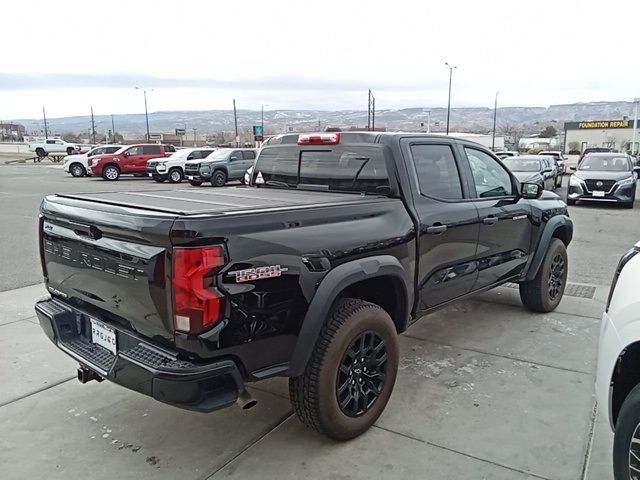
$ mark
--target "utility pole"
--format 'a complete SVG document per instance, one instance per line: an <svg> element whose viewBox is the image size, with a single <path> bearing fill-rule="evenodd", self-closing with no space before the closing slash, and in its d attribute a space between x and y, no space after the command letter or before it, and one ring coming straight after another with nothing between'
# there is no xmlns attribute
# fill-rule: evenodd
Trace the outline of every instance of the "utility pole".
<svg viewBox="0 0 640 480"><path fill-rule="evenodd" d="M43 105L43 113L44 125L45 139L48 138L48 129L46 115L45 111L45 107ZM637 103L636 106L637 107ZM637 108L636 109L637 112Z"/></svg>
<svg viewBox="0 0 640 480"><path fill-rule="evenodd" d="M367 127L367 131L372 131L375 127L375 98L372 93L370 89L368 91L368 114Z"/></svg>
<svg viewBox="0 0 640 480"><path fill-rule="evenodd" d="M445 62L445 64L449 69L450 72L449 79L448 98L447 115L446 134L449 135L450 117L451 96L452 82L452 71L458 67L456 66L452 66L447 63L449 62Z"/></svg>
<svg viewBox="0 0 640 480"><path fill-rule="evenodd" d="M96 135L94 118L93 107L91 107L91 115L92 135L92 142L94 146L96 143Z"/></svg>
<svg viewBox="0 0 640 480"><path fill-rule="evenodd" d="M375 131L375 97L373 97L372 100L372 130Z"/></svg>
<svg viewBox="0 0 640 480"><path fill-rule="evenodd" d="M428 119L427 120L427 132L425 133L430 133L430 130L431 110L427 110Z"/></svg>
<svg viewBox="0 0 640 480"><path fill-rule="evenodd" d="M115 134L114 117L112 113L111 115L112 131L112 135L111 142L114 143L115 141Z"/></svg>
<svg viewBox="0 0 640 480"><path fill-rule="evenodd" d="M145 113L146 125L146 133L147 131L146 141L148 142L150 141L149 122L148 116L147 99L147 91L153 91L153 89L148 89L150 90L139 88L141 87L135 87L135 89L142 91L144 96Z"/></svg>
<svg viewBox="0 0 640 480"><path fill-rule="evenodd" d="M266 105L262 105L261 108L261 126L263 138L264 138L265 133L264 128L264 108L269 106L268 105L268 104Z"/></svg>
<svg viewBox="0 0 640 480"><path fill-rule="evenodd" d="M236 147L239 147L239 141L238 128L237 117L236 102L234 98L233 101L234 120L235 130L235 137Z"/></svg>
<svg viewBox="0 0 640 480"><path fill-rule="evenodd" d="M371 118L371 98L372 94L370 88L368 91L368 102L367 100L368 108L367 128L367 132L368 131L370 130Z"/></svg>
<svg viewBox="0 0 640 480"><path fill-rule="evenodd" d="M197 146L196 141L196 136L197 128L192 128L194 136L194 142L193 146L195 147Z"/></svg>
<svg viewBox="0 0 640 480"><path fill-rule="evenodd" d="M495 146L496 128L497 108L497 102L499 91L495 94L494 110L493 123L492 145L492 151L496 152L495 151Z"/></svg>
<svg viewBox="0 0 640 480"><path fill-rule="evenodd" d="M637 154L636 143L636 132L637 128L638 112L638 105L640 101L640 98L634 98L635 108L633 127L632 142L631 153L634 154L634 150Z"/></svg>

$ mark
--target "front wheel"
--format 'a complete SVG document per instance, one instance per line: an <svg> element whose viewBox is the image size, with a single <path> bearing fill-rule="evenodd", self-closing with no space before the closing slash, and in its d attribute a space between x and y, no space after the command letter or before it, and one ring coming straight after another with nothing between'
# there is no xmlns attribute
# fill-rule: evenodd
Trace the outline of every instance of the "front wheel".
<svg viewBox="0 0 640 480"><path fill-rule="evenodd" d="M227 178L227 176L225 172L221 170L217 170L219 171L215 171L211 179L211 182L212 186L217 187L222 187L226 184Z"/></svg>
<svg viewBox="0 0 640 480"><path fill-rule="evenodd" d="M46 156L47 154L43 148L37 148L35 152L36 152L37 157L42 158Z"/></svg>
<svg viewBox="0 0 640 480"><path fill-rule="evenodd" d="M202 181L190 180L188 181L191 186L201 186L203 182Z"/></svg>
<svg viewBox="0 0 640 480"><path fill-rule="evenodd" d="M567 197L566 200L566 204L570 206L572 206L576 204L576 200L571 199Z"/></svg>
<svg viewBox="0 0 640 480"><path fill-rule="evenodd" d="M182 171L178 168L174 168L169 171L168 178L170 183L179 183L182 181L183 177Z"/></svg>
<svg viewBox="0 0 640 480"><path fill-rule="evenodd" d="M69 171L73 177L82 177L86 175L86 170L84 166L78 163L74 163L69 167Z"/></svg>
<svg viewBox="0 0 640 480"><path fill-rule="evenodd" d="M363 300L350 298L338 300L320 333L303 374L289 379L289 389L292 406L300 420L311 429L337 440L346 440L357 437L373 425L384 409L391 395L397 374L399 355L398 337L393 321L381 307Z"/></svg>
<svg viewBox="0 0 640 480"><path fill-rule="evenodd" d="M117 167L113 165L109 165L104 168L103 173L102 175L105 180L109 181L113 181L118 180L118 179L120 175L120 171Z"/></svg>
<svg viewBox="0 0 640 480"><path fill-rule="evenodd" d="M563 179L562 175L558 175L556 178L556 182L555 184L556 188L560 188L562 187L562 183Z"/></svg>
<svg viewBox="0 0 640 480"><path fill-rule="evenodd" d="M153 178L155 182L160 183L162 183L167 180L166 179L165 177L154 176Z"/></svg>
<svg viewBox="0 0 640 480"><path fill-rule="evenodd" d="M640 384L633 388L624 401L618 416L616 423L613 446L613 467L615 480L631 480L637 478L637 472L640 471Z"/></svg>
<svg viewBox="0 0 640 480"><path fill-rule="evenodd" d="M520 298L525 307L532 311L545 313L553 311L557 307L561 300L565 289L568 272L568 258L565 245L560 239L552 238L541 266L533 280L521 282L519 286Z"/></svg>

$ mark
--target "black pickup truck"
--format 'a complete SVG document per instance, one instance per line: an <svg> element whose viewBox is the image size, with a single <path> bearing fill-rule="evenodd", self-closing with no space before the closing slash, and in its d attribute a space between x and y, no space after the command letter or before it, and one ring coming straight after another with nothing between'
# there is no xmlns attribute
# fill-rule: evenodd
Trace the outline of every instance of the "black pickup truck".
<svg viewBox="0 0 640 480"><path fill-rule="evenodd" d="M353 438L368 429L382 412L392 392L399 361L398 335L423 315L466 296L509 282L519 282L522 301L531 310L548 313L558 305L565 289L568 264L566 249L574 230L565 205L553 192L543 192L537 184L519 184L492 152L472 142L437 135L339 132L315 134L288 134L270 139L257 158L249 187L49 195L42 201L39 240L42 267L50 296L34 306L45 334L62 350L79 362L78 377L82 382L107 379L176 407L206 412L239 403L246 408L255 404L245 389L246 384L277 376L289 377L290 397L294 410L306 425L335 439Z"/></svg>

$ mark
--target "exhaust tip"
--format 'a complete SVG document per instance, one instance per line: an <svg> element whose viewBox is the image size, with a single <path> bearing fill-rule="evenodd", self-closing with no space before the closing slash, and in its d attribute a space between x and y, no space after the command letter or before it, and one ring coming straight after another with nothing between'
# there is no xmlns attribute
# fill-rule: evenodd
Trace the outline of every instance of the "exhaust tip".
<svg viewBox="0 0 640 480"><path fill-rule="evenodd" d="M247 410L253 408L258 404L257 400L250 395L247 390L243 390L238 397L238 404L243 410Z"/></svg>

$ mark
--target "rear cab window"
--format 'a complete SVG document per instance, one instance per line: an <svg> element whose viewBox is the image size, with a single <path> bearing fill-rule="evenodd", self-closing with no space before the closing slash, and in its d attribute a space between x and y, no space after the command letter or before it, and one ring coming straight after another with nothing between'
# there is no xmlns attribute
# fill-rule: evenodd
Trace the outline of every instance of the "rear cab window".
<svg viewBox="0 0 640 480"><path fill-rule="evenodd" d="M161 149L160 145L144 145L142 148L142 154L147 155L157 155L161 154Z"/></svg>
<svg viewBox="0 0 640 480"><path fill-rule="evenodd" d="M257 159L253 174L253 184L259 186L352 192L379 194L388 194L390 190L390 182L382 145L362 144L352 145L346 144L305 146L286 144L276 146L264 147Z"/></svg>

